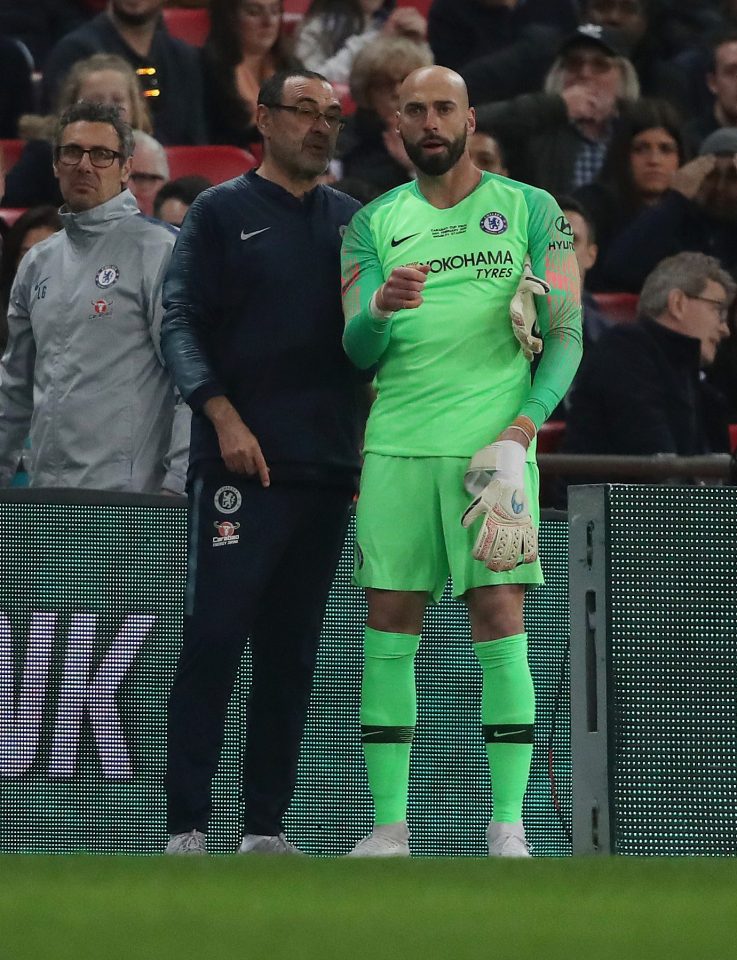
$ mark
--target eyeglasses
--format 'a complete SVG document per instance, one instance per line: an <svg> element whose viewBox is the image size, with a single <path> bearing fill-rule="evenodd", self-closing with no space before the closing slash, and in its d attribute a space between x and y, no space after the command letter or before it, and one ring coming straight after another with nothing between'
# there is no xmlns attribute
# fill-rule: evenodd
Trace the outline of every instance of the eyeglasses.
<svg viewBox="0 0 737 960"><path fill-rule="evenodd" d="M242 16L248 17L253 19L262 18L276 19L281 17L282 13L281 4L274 4L268 7L253 3L246 2L241 4L239 9Z"/></svg>
<svg viewBox="0 0 737 960"><path fill-rule="evenodd" d="M76 144L68 144L56 148L56 160L64 165L73 166L78 165L82 160L85 154L89 155L90 163L97 168L109 168L116 159L123 159L123 153L104 147L96 147L85 149Z"/></svg>
<svg viewBox="0 0 737 960"><path fill-rule="evenodd" d="M697 295L691 295L686 293L686 295L689 299L698 300L712 305L719 317L721 321L726 321L729 314L729 305L724 301Z"/></svg>
<svg viewBox="0 0 737 960"><path fill-rule="evenodd" d="M312 124L320 120L324 121L333 132L341 130L345 125L346 121L341 115L333 113L326 113L305 104L298 106L277 104L268 106L268 109L276 110L280 110L292 113L299 118Z"/></svg>
<svg viewBox="0 0 737 960"><path fill-rule="evenodd" d="M564 68L573 72L579 72L588 66L595 74L603 74L611 70L614 65L614 59L603 55L587 55L579 53L564 54L563 61Z"/></svg>

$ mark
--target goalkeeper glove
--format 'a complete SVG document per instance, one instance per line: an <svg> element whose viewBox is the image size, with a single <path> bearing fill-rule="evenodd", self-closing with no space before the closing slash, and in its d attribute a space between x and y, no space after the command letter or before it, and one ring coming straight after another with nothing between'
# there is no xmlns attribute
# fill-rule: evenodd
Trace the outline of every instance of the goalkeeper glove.
<svg viewBox="0 0 737 960"><path fill-rule="evenodd" d="M537 533L532 523L524 488L524 476L526 449L514 440L501 440L484 447L473 456L464 478L464 484L468 492L477 496L460 519L466 529L478 518L482 517L482 525L472 551L474 558L481 561L493 572L513 570L520 562L529 563L537 559Z"/></svg>
<svg viewBox="0 0 737 960"><path fill-rule="evenodd" d="M529 361L542 350L542 340L533 334L537 323L537 314L534 297L549 293L550 287L546 281L533 275L531 267L531 260L528 253L524 258L522 275L517 289L510 303L510 315L513 333L520 344L525 358Z"/></svg>

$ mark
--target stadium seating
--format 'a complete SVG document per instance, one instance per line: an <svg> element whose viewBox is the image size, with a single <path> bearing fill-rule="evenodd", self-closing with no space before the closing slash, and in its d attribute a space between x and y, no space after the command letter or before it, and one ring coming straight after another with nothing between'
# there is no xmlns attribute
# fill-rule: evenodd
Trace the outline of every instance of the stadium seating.
<svg viewBox="0 0 737 960"><path fill-rule="evenodd" d="M169 33L174 37L198 47L203 46L210 29L210 18L209 9L204 8L164 8L163 15L165 25Z"/></svg>
<svg viewBox="0 0 737 960"><path fill-rule="evenodd" d="M619 323L627 323L636 321L639 300L638 294L620 292L610 293L593 293L594 300L603 313L607 315L612 321Z"/></svg>
<svg viewBox="0 0 737 960"><path fill-rule="evenodd" d="M397 0L397 7L413 7L419 11L426 19L432 4L432 0Z"/></svg>
<svg viewBox="0 0 737 960"><path fill-rule="evenodd" d="M0 208L0 219L3 220L8 227L12 226L21 215L26 212L26 208Z"/></svg>
<svg viewBox="0 0 737 960"><path fill-rule="evenodd" d="M730 444L730 448L733 453L737 454L737 423L729 425Z"/></svg>
<svg viewBox="0 0 737 960"><path fill-rule="evenodd" d="M3 166L6 174L18 160L25 145L25 141L21 139L0 139L0 152L3 158Z"/></svg>
<svg viewBox="0 0 737 960"><path fill-rule="evenodd" d="M553 453L558 450L562 442L565 433L566 421L548 421L542 425L537 435L537 451L540 453Z"/></svg>
<svg viewBox="0 0 737 960"><path fill-rule="evenodd" d="M242 149L232 146L170 146L165 148L170 170L171 180L187 175L197 174L205 177L215 184L231 179L253 168L258 163L253 155Z"/></svg>

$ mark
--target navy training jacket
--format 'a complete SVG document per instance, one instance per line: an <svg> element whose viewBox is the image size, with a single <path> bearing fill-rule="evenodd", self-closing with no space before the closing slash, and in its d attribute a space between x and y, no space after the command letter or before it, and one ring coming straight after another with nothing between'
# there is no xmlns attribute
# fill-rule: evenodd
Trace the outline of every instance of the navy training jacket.
<svg viewBox="0 0 737 960"><path fill-rule="evenodd" d="M161 338L162 352L175 382L193 412L190 463L221 458L216 432L201 408L209 398L225 394L259 442L274 482L304 482L329 485L354 485L359 471L359 375L342 351L343 322L339 250L344 229L361 204L328 186L319 185L301 200L253 171L205 191L194 201L181 228L164 285L164 316Z"/></svg>

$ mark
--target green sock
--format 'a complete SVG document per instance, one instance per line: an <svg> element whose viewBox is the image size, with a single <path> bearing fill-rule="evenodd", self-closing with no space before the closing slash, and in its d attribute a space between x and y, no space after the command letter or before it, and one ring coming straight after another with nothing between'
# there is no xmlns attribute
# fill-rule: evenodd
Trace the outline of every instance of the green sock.
<svg viewBox="0 0 737 960"><path fill-rule="evenodd" d="M362 740L369 784L375 807L375 821L377 825L399 822L406 819L410 750L416 722L416 694L414 674L414 657L419 646L419 636L396 633L387 633L365 627L365 655L360 714Z"/></svg>
<svg viewBox="0 0 737 960"><path fill-rule="evenodd" d="M481 717L492 781L493 797L493 822L516 822L522 817L522 803L528 782L532 753L535 706L534 690L527 658L527 634L520 634L492 641L474 643L474 649L483 669L483 679Z"/></svg>

